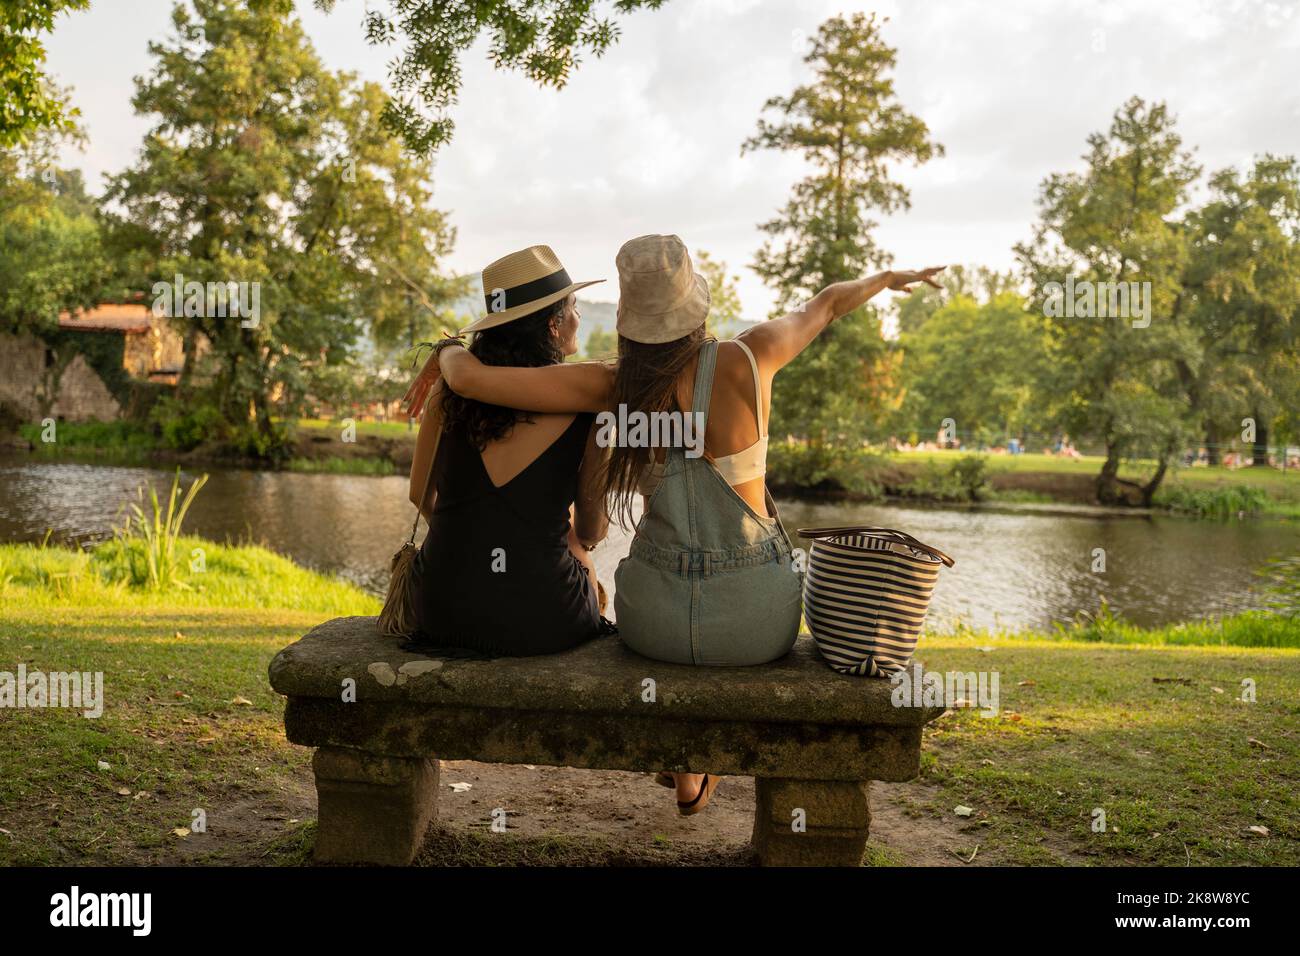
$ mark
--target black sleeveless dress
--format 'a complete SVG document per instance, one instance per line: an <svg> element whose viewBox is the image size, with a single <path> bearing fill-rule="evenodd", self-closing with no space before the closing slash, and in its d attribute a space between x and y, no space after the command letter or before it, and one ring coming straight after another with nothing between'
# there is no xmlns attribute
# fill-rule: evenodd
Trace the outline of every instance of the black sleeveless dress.
<svg viewBox="0 0 1300 956"><path fill-rule="evenodd" d="M494 487L478 451L455 424L442 434L434 468L437 495L429 529L413 567L420 632L414 644L421 649L459 648L487 656L525 656L554 653L574 647L603 633L596 592L584 568L568 548L569 510L578 492L578 473L594 415L582 414L537 458L502 488Z"/></svg>

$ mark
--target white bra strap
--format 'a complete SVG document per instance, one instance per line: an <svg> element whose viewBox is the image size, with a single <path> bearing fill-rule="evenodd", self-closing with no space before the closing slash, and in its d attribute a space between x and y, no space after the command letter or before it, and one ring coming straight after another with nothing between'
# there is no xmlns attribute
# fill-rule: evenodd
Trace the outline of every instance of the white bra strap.
<svg viewBox="0 0 1300 956"><path fill-rule="evenodd" d="M737 338L733 341L742 348L748 360L752 370L755 390L756 416L760 439L766 435L766 428L764 422L762 393L758 367L755 357L749 348L741 339Z"/></svg>

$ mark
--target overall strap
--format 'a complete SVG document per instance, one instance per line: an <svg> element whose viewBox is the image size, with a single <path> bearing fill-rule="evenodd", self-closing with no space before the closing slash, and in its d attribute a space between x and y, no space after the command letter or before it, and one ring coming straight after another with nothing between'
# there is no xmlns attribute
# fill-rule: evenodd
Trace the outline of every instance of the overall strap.
<svg viewBox="0 0 1300 956"><path fill-rule="evenodd" d="M694 386L691 412L700 414L706 424L709 411L718 345L717 339L711 339L703 344L699 352L696 376Z"/></svg>

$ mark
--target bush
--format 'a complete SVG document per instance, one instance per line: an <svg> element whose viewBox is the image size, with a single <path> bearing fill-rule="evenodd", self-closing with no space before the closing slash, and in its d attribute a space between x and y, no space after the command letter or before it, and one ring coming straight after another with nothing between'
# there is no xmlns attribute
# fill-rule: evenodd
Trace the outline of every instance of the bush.
<svg viewBox="0 0 1300 956"><path fill-rule="evenodd" d="M840 446L799 444L788 442L778 442L770 445L767 458L768 482L771 486L800 491L843 491L870 498L880 498L884 492L878 476L886 461L883 457L866 449Z"/></svg>
<svg viewBox="0 0 1300 956"><path fill-rule="evenodd" d="M1271 499L1266 491L1254 486L1240 485L1195 490L1179 486L1168 488L1157 494L1155 504L1176 512L1225 519L1240 515L1254 515L1264 510Z"/></svg>
<svg viewBox="0 0 1300 956"><path fill-rule="evenodd" d="M201 402L195 403L183 402L175 396L165 396L156 401L150 413L150 421L158 428L163 442L167 447L181 451L190 451L205 442L222 436L225 430L221 414L215 407Z"/></svg>
<svg viewBox="0 0 1300 956"><path fill-rule="evenodd" d="M124 526L116 531L115 539L118 545L118 554L126 566L130 583L163 589L184 583L180 580L176 544L180 537L184 519L194 499L208 479L206 473L195 480L182 495L180 488L180 471L178 467L172 482L166 508L162 506L156 491L150 486L138 488L137 502L129 505L130 513Z"/></svg>
<svg viewBox="0 0 1300 956"><path fill-rule="evenodd" d="M945 501L965 502L982 500L987 494L987 461L983 456L967 455L953 462L945 469L933 460L927 461L922 471L917 477L901 486L899 492L905 496Z"/></svg>

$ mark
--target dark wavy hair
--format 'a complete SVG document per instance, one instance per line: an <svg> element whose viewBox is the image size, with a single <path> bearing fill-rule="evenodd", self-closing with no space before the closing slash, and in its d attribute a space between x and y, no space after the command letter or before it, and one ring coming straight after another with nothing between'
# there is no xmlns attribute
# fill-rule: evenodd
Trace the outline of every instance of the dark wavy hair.
<svg viewBox="0 0 1300 956"><path fill-rule="evenodd" d="M537 311L499 326L476 333L468 350L485 364L496 366L537 367L563 362L563 353L552 332L551 321L563 315L567 297ZM442 397L442 411L445 428L460 427L468 440L481 452L491 442L505 438L519 421L532 421L526 412L464 398L446 388Z"/></svg>

